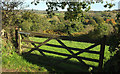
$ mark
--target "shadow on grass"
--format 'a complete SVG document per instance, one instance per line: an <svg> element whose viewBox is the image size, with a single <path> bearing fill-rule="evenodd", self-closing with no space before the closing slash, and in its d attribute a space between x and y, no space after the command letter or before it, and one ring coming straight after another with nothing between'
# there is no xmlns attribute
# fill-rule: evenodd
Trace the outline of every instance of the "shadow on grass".
<svg viewBox="0 0 120 74"><path fill-rule="evenodd" d="M120 72L120 51L118 51L115 55L110 58L104 65L103 71L105 72L109 72L113 73L116 72Z"/></svg>
<svg viewBox="0 0 120 74"><path fill-rule="evenodd" d="M22 55L24 59L25 59L29 62L33 64L35 64L41 67L43 67L47 69L48 71L53 73L54 72L90 72L88 71L89 67L80 63L73 61L69 61L71 60L65 61L63 63L63 58L59 57L45 56L34 54L28 53L30 54L26 53L28 54L24 53Z"/></svg>

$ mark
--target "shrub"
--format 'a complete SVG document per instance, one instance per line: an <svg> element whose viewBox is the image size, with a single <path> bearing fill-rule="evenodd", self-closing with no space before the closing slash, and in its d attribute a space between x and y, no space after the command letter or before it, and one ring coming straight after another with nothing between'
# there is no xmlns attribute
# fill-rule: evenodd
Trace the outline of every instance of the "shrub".
<svg viewBox="0 0 120 74"><path fill-rule="evenodd" d="M77 32L81 32L84 28L82 23L76 20L77 21L72 21L74 22L70 23L70 25L68 25L68 31L71 33Z"/></svg>
<svg viewBox="0 0 120 74"><path fill-rule="evenodd" d="M90 19L85 19L85 21L83 22L86 26L88 24L89 20Z"/></svg>
<svg viewBox="0 0 120 74"><path fill-rule="evenodd" d="M33 23L28 21L28 20L25 21L18 26L22 28L22 30L29 31L31 30L31 25L32 27Z"/></svg>
<svg viewBox="0 0 120 74"><path fill-rule="evenodd" d="M19 22L18 19L20 17L14 14L18 12L15 11L11 12L12 11L8 11L2 10L2 25L7 26L13 26L20 23L17 22Z"/></svg>
<svg viewBox="0 0 120 74"><path fill-rule="evenodd" d="M106 23L109 23L110 19L106 19Z"/></svg>
<svg viewBox="0 0 120 74"><path fill-rule="evenodd" d="M100 24L104 22L104 19L102 17L98 16L94 16L93 19L97 22L95 23Z"/></svg>
<svg viewBox="0 0 120 74"><path fill-rule="evenodd" d="M29 20L31 22L36 23L34 22L39 22L40 19L38 19L39 17L37 14L27 11L23 13L21 17L25 20Z"/></svg>
<svg viewBox="0 0 120 74"><path fill-rule="evenodd" d="M94 26L95 27L99 26L98 25L94 19L90 19L89 22L89 24Z"/></svg>
<svg viewBox="0 0 120 74"><path fill-rule="evenodd" d="M60 21L60 22L64 22L65 20L64 21L64 16L58 16L58 17Z"/></svg>
<svg viewBox="0 0 120 74"><path fill-rule="evenodd" d="M110 19L109 23L113 25L114 27L116 23L114 19Z"/></svg>
<svg viewBox="0 0 120 74"><path fill-rule="evenodd" d="M40 30L40 26L36 23L34 23L34 24L30 26L30 30L33 31L39 31Z"/></svg>
<svg viewBox="0 0 120 74"><path fill-rule="evenodd" d="M97 26L92 32L91 30L88 34L89 37L93 39L97 39L101 38L105 35L110 35L113 31L113 26L111 24L103 23L99 25L98 24L98 28Z"/></svg>
<svg viewBox="0 0 120 74"><path fill-rule="evenodd" d="M98 26L96 30L97 33L101 36L105 35L109 35L112 31L113 33L113 29L112 25L105 23L103 23L99 25Z"/></svg>
<svg viewBox="0 0 120 74"><path fill-rule="evenodd" d="M52 25L54 25L58 24L56 20L53 20L49 21Z"/></svg>

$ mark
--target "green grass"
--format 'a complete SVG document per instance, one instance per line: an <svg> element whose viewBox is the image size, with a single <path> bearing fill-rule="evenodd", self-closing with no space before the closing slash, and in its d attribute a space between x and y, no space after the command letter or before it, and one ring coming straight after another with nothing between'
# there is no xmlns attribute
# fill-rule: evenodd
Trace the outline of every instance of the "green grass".
<svg viewBox="0 0 120 74"><path fill-rule="evenodd" d="M92 45L93 45L95 44L81 42L69 41L62 40L63 43L65 43L65 45L69 47L73 47L77 48L84 49ZM65 53L70 54L66 49L53 47L42 45L44 46L39 47L42 49L48 50L52 51ZM97 54L93 54L85 52L79 55L79 56L91 58L95 59L99 59L99 55ZM105 49L105 57L104 62L106 62L110 57L110 52L107 50L109 50L109 46L106 46ZM46 40L46 38L40 38L30 37L30 40L40 42L42 42ZM52 40L47 43L58 45L62 45L55 40ZM100 51L100 45L97 46L97 47L90 49L92 51ZM87 63L91 65L97 66L99 64L97 63L90 62L88 61L84 61ZM48 55L53 56L51 55L53 54L46 53L46 55ZM52 55L54 56L63 57L58 55L57 55ZM73 51L75 53L79 51ZM77 60L75 59L74 59L72 60ZM36 52L38 55L37 51Z"/></svg>
<svg viewBox="0 0 120 74"><path fill-rule="evenodd" d="M1 49L2 49L2 67L3 69L14 70L18 72L46 72L47 70L43 67L38 66L35 64L33 64L27 61L21 56L20 56L15 52L15 48L13 47L12 46L10 42L9 44L9 40L7 45L4 41L3 44L3 45Z"/></svg>
<svg viewBox="0 0 120 74"><path fill-rule="evenodd" d="M63 43L65 43L65 45L69 47L73 47L77 48L84 49L92 45L93 45L95 44L80 42L68 41L62 40ZM53 47L48 46L44 45L40 47L40 49L49 50L49 51L53 51L57 52L70 54L66 49ZM80 56L94 59L99 59L99 55L97 54L93 54L85 52L79 55ZM105 56L104 63L108 61L107 60L111 59L110 58L110 52L107 50L109 50L109 46L106 46L105 49L105 55L104 53ZM60 59L66 58L68 57L53 54L49 53L45 53L44 51L45 55L55 58L59 58L57 59L61 58ZM30 37L30 40L38 42L42 42L46 40L48 38L40 38ZM91 65L96 67L99 65L97 64L99 63L90 61L84 60L83 60L86 64ZM100 45L99 45L95 47L89 50L93 51L100 51ZM57 41L53 39L54 40L52 40L46 43L48 43L58 45L60 45ZM42 55L36 50L31 53L33 54ZM71 59L70 60L70 61L77 62L78 62L78 60L74 58L73 58ZM75 53L79 51L75 51L71 50ZM37 43L36 45L38 45ZM33 47L32 45L31 47Z"/></svg>
<svg viewBox="0 0 120 74"><path fill-rule="evenodd" d="M2 67L5 68L10 69L14 69L20 72L67 72L65 71L70 72L78 72L80 71L87 72L89 71L89 67L86 66L78 62L78 60L74 58L71 59L66 62L56 63L68 57L53 54L47 53L44 54L48 56L46 57L42 56L37 50L34 51L30 54L24 55L24 54L20 56L21 55L19 55L15 52L15 48L12 48L10 43L7 44L5 43L2 44L6 44L6 46L3 45L2 50ZM66 46L73 47L77 48L84 49L94 44L81 42L68 41L62 40L63 44L64 42ZM66 49L60 48L51 47L49 46L44 45L39 48L42 49L52 51L63 53L70 54ZM85 53L85 52L79 55L79 56L91 58L95 59L99 59L99 55L95 54ZM105 51L105 56L104 63L108 61L107 60L111 59L110 58L110 52L108 51L109 47L110 46L106 46ZM46 40L48 38L40 38L30 37L30 40L38 42L42 42ZM83 60L86 64L96 66L97 68L98 64L99 63L90 61ZM47 43L58 45L60 45L57 41L53 39L54 40L52 40ZM93 51L98 51L100 50L100 46L98 46L92 49L89 50ZM75 53L79 51L73 51ZM25 43L21 43L24 45L25 45ZM31 49L26 49L27 51ZM54 64L57 63L56 65ZM38 45L37 43L36 45ZM32 45L31 47L33 47Z"/></svg>

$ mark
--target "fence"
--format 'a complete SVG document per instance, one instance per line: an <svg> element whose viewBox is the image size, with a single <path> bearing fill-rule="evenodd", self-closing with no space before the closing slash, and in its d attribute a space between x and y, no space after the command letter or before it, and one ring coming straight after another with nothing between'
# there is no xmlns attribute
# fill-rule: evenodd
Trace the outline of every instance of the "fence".
<svg viewBox="0 0 120 74"><path fill-rule="evenodd" d="M66 56L68 57L63 60L68 60L72 58L75 58L81 62L85 64L82 60L82 59L85 60L97 62L99 63L98 69L101 70L102 70L104 56L105 44L106 40L106 36L105 36L100 40L96 41L94 40L84 39L79 37L79 40L77 37L63 36L58 35L44 34L40 33L30 32L21 31L21 29L17 30L19 29L16 29L16 34L15 32L16 36L16 41L18 49L19 49L19 53L21 54L22 52L22 48L28 48L32 50L28 51L28 53L30 53L35 50L38 50L43 56L47 56L42 52L46 52L48 53L60 55L65 56ZM66 46L61 40L77 41L82 42L95 43L95 44L90 46L90 47L83 49L75 48ZM71 55L69 54L64 53L60 53L52 51L45 50L43 49L38 48L42 46L42 45L46 45L48 46L60 48L64 48L65 49L71 53ZM22 39L21 36L23 34L35 37L42 38L48 38L48 39L41 43L42 42L38 42L27 40ZM83 57L77 56L80 54L85 52L95 54L99 54L100 56L99 55L99 60L97 59L95 59ZM46 43L49 42L51 40L54 39L58 41L61 45L61 46L59 45L50 44ZM21 42L27 42L32 44L33 45L34 45L34 48L21 45ZM91 51L89 50L93 48L97 46L100 45L100 52L96 51ZM70 50L80 51L76 53L75 53L72 51ZM40 44L37 46L34 44Z"/></svg>

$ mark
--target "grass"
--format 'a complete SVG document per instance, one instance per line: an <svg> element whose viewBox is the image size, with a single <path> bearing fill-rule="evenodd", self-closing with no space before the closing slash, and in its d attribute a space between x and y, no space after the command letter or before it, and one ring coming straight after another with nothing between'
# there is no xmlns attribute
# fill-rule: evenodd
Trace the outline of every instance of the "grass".
<svg viewBox="0 0 120 74"><path fill-rule="evenodd" d="M48 56L46 57L42 56L37 50L32 52L31 54L26 54L28 55L24 54L20 56L21 55L19 55L15 52L15 48L13 47L11 47L11 43L5 44L7 43L3 43L2 52L2 67L5 68L10 69L14 69L18 71L16 72L67 72L65 71L70 72L88 72L90 68L89 67L84 65L80 63L79 63L77 59L73 58L65 62L57 63L58 62L63 60L63 58L68 58L64 56L55 55L55 54L46 53L44 54ZM81 42L68 41L62 40L63 43L66 43L64 44L70 47L74 47L77 48L84 49L94 44ZM57 52L71 54L65 49L61 48L57 48L43 45L43 46L40 47L41 49L53 51ZM79 55L80 56L96 59L99 59L99 55L95 54L85 53L85 52ZM105 56L104 63L108 61L106 60L109 60L110 56L110 52L108 51L109 47L110 46L106 46L105 51ZM30 37L30 40L38 42L42 42L46 40L46 38L40 38ZM86 64L95 66L96 68L98 65L98 63L96 62L94 62L83 60ZM60 45L56 40L52 40L47 43L58 45ZM100 50L100 46L98 46L92 49L89 50L93 51L98 51ZM73 51L75 53L79 51ZM25 43L21 43L24 44L25 46ZM27 51L30 50L29 48ZM32 45L31 47L33 47Z"/></svg>
<svg viewBox="0 0 120 74"><path fill-rule="evenodd" d="M64 42L66 46L73 47L77 48L84 49L94 44L81 42L68 41L62 40L63 44ZM53 51L57 52L70 54L66 49L53 47L43 45L43 46L40 47L40 49L49 50L49 51ZM80 56L94 59L99 59L99 55L97 54L93 54L85 52L79 55ZM61 60L64 58L66 58L68 57L53 54L47 53L44 52L44 54L50 57L51 59L48 60L54 59L53 58ZM107 60L111 59L110 58L110 52L107 50L109 50L109 46L106 46L105 49L105 56L104 63L108 61ZM30 40L38 42L42 42L46 40L46 38L40 38L30 37ZM97 64L99 63L90 61L84 60L83 60L86 64L91 65L96 67L99 65ZM43 58L40 53L36 50L32 52L32 54L36 54L36 58L38 55L39 57ZM100 51L100 45L96 46L95 48L89 49L92 51ZM56 40L52 40L47 43L51 43L50 44L60 45ZM69 60L73 62L78 62L78 60L74 58L73 58L71 59ZM64 65L64 67L68 67L68 64L62 63L64 64L60 63L60 65ZM79 51L75 51L71 50L75 53ZM49 62L50 61L45 62L48 64ZM28 56L27 60L30 59ZM74 67L76 68L79 66ZM30 60L33 61L33 59ZM37 43L36 45L38 45ZM31 47L33 47L32 45ZM34 56L33 58L35 58ZM42 60L44 59L40 59ZM53 60L52 62L54 62ZM41 63L43 63L42 61Z"/></svg>
<svg viewBox="0 0 120 74"><path fill-rule="evenodd" d="M77 48L84 49L94 44L89 43L79 42L72 41L68 41L62 40L63 44L64 42L66 46L73 47ZM39 47L42 49L53 51L65 53L70 54L66 49L61 48L57 48L43 45L44 46ZM99 55L97 54L93 54L85 52L79 55L80 56L96 59L99 59ZM103 61L107 61L110 57L110 52L107 50L109 50L109 46L106 46L105 51L105 60ZM46 40L46 38L39 38L31 37L30 40L37 41L38 42L42 42ZM62 45L55 40L52 40L47 43L58 45ZM100 51L100 45L98 46L89 50L93 51ZM51 55L52 54L46 53L47 55ZM73 51L75 53L79 51ZM97 66L97 62L96 64L93 65ZM85 61L86 63L88 62L86 61ZM56 56L58 55L53 55ZM93 63L88 63L91 64Z"/></svg>
<svg viewBox="0 0 120 74"><path fill-rule="evenodd" d="M10 42L9 44L9 40L7 45L3 40L3 44L1 50L2 48L2 67L3 69L14 70L18 72L46 72L47 71L44 67L40 67L35 64L33 64L27 61L21 56L20 56L15 52L15 48L13 47L12 46Z"/></svg>

